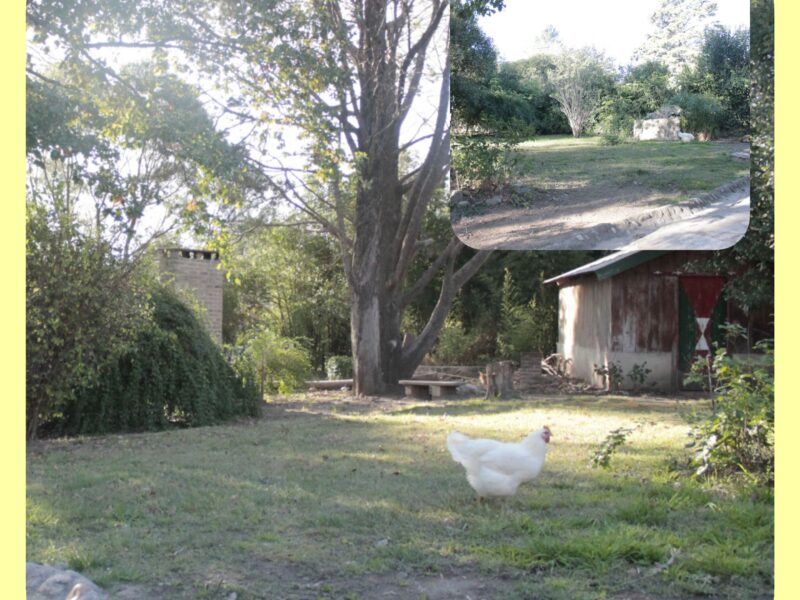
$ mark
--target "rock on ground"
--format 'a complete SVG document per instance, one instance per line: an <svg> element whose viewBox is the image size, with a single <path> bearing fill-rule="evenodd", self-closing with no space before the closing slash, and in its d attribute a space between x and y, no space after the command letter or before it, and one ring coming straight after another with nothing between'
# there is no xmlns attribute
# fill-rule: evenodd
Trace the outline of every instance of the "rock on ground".
<svg viewBox="0 0 800 600"><path fill-rule="evenodd" d="M457 387L457 391L458 395L468 397L482 395L485 393L485 389L482 387L467 383Z"/></svg>
<svg viewBox="0 0 800 600"><path fill-rule="evenodd" d="M28 600L106 600L109 596L88 579L74 571L28 562L26 566L26 587Z"/></svg>

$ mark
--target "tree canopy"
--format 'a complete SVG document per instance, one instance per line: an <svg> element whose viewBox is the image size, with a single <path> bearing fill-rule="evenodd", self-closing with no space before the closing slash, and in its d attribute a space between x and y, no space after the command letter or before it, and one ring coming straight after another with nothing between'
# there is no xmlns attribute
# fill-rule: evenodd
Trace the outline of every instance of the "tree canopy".
<svg viewBox="0 0 800 600"><path fill-rule="evenodd" d="M634 59L639 62L655 61L666 65L674 81L685 69L691 69L699 54L703 41L705 29L714 22L717 8L716 0L662 0L650 18L652 28L643 45L638 48L634 54Z"/></svg>
<svg viewBox="0 0 800 600"><path fill-rule="evenodd" d="M449 67L445 49L447 3L443 0L346 1L316 0L243 3L185 0L175 2L118 0L102 3L86 0L68 4L28 3L28 19L37 43L51 42L64 51L66 64L80 72L127 87L131 103L152 110L141 84L112 63L109 51L147 51L159 65L200 87L202 100L240 159L231 172L202 179L212 202L191 202L197 220L218 231L222 228L216 216L220 206L241 205L240 215L273 219L289 210L303 214L336 240L352 304L351 321L357 393L376 393L411 371L432 346L456 293L489 255L481 252L456 269L461 244L454 237L445 242L418 281L408 281L409 268L418 252L423 220L446 173L449 155L448 119ZM424 286L440 281L440 299L422 330L407 336L400 329L404 310ZM466 2L457 9L469 12L496 10L502 2Z"/></svg>

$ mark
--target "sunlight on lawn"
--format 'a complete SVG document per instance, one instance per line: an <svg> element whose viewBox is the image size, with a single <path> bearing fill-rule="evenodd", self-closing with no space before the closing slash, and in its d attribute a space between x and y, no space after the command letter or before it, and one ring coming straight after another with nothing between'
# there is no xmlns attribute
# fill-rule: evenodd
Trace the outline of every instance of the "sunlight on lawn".
<svg viewBox="0 0 800 600"><path fill-rule="evenodd" d="M576 138L570 135L548 135L546 136L539 136L521 143L516 146L519 149L537 149L541 148L556 149L571 149L577 147L600 146L603 139L599 136L585 136L580 138Z"/></svg>
<svg viewBox="0 0 800 600"><path fill-rule="evenodd" d="M171 588L171 597L197 597L210 562L225 573L225 593L235 591L243 597L286 596L297 581L324 580L364 598L359 577L393 577L392 573L504 573L516 583L506 590L510 597L541 593L555 578L575 582L564 593L580 595L590 580L594 589L615 593L635 586L670 587L674 596L704 587L703 577L717 577L714 584L750 590L768 589L771 571L771 503L732 488L723 494L670 474L666 465L670 457L685 458L688 426L681 414L706 405L593 397L555 400L538 398L506 402L473 401L406 405L387 412L339 410L211 428L40 443L29 453L28 560L73 563L108 589L126 582L142 585L158 580ZM543 473L506 502L478 504L461 468L446 452L444 440L452 430L514 442L546 423L554 433ZM638 427L604 472L589 467L590 454L611 430L623 426ZM681 553L669 570L642 582L629 569L653 568L667 560L675 548ZM309 402L303 408L322 412L322 406ZM756 550L742 551L740 543Z"/></svg>
<svg viewBox="0 0 800 600"><path fill-rule="evenodd" d="M731 144L688 143L665 141L630 142L614 145L605 145L600 137L573 138L569 136L543 136L517 145L512 153L513 161L512 181L549 189L591 187L603 185L627 186L633 185L665 192L679 191L683 194L714 189L718 186L749 174L749 164L731 159Z"/></svg>

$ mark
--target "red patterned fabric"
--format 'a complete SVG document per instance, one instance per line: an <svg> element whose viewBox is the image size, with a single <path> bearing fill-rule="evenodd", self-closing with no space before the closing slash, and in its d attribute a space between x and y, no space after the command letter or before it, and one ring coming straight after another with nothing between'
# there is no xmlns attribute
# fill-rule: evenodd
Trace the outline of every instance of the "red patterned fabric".
<svg viewBox="0 0 800 600"><path fill-rule="evenodd" d="M724 283L724 277L712 275L694 276L684 276L679 277L680 283L687 295L689 301L695 313L696 317L710 318Z"/></svg>

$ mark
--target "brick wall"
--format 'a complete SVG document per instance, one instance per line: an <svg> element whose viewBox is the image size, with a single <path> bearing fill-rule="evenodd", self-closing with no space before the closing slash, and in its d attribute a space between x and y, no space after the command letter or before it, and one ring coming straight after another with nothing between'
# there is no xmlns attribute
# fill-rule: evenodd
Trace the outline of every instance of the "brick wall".
<svg viewBox="0 0 800 600"><path fill-rule="evenodd" d="M532 387L543 379L541 364L542 357L540 353L535 352L529 353L521 353L520 360L520 368L515 372L515 377L520 388Z"/></svg>
<svg viewBox="0 0 800 600"><path fill-rule="evenodd" d="M219 259L216 252L175 248L163 250L160 259L160 270L163 281L172 283L177 287L191 292L204 308L203 320L211 337L219 344L222 340L223 284L223 271L218 269Z"/></svg>

